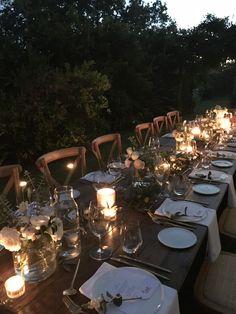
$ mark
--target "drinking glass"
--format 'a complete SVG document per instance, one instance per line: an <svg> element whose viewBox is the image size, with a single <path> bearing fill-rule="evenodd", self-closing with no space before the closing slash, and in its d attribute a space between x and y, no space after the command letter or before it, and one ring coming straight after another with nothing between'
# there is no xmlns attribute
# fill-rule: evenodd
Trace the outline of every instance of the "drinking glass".
<svg viewBox="0 0 236 314"><path fill-rule="evenodd" d="M133 221L135 222L128 222L125 224L124 225L122 229L122 247L123 251L129 254L132 254L136 252L142 244L143 243L141 231L140 226L138 221Z"/></svg>
<svg viewBox="0 0 236 314"><path fill-rule="evenodd" d="M178 174L174 176L173 181L173 193L177 196L184 196L187 190L188 185L188 181L185 175Z"/></svg>
<svg viewBox="0 0 236 314"><path fill-rule="evenodd" d="M104 237L109 229L111 222L105 215L104 208L100 207L98 207L96 203L91 202L88 211L88 221L89 227L91 231L99 240L99 246L94 248L90 250L90 256L92 259L99 260L99 261L107 259L111 256L112 252L110 248L106 246L102 246L102 237Z"/></svg>
<svg viewBox="0 0 236 314"><path fill-rule="evenodd" d="M117 159L114 159L109 162L107 166L108 170L108 173L116 177L120 176L122 171L122 168L123 170L125 166L122 162L121 158L118 157Z"/></svg>
<svg viewBox="0 0 236 314"><path fill-rule="evenodd" d="M209 169L210 167L211 161L210 154L209 150L205 150L203 153L203 155L201 161L201 165L202 169Z"/></svg>

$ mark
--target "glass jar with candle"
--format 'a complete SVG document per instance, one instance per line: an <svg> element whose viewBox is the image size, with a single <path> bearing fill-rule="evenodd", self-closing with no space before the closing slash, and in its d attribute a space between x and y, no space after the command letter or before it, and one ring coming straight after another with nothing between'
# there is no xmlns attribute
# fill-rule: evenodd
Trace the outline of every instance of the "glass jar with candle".
<svg viewBox="0 0 236 314"><path fill-rule="evenodd" d="M59 251L59 256L65 259L72 259L76 257L80 254L81 250L80 234L79 221L79 216L78 207L73 197L73 188L69 186L63 186L55 188L55 201L53 205L55 212L56 216L62 220L63 226L63 234Z"/></svg>

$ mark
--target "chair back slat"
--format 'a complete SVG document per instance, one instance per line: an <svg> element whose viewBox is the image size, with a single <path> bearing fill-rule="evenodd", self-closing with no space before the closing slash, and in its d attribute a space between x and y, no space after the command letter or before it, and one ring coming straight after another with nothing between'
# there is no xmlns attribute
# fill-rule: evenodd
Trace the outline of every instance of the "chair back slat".
<svg viewBox="0 0 236 314"><path fill-rule="evenodd" d="M180 118L180 112L178 111L171 111L167 113L167 120L169 131L172 131L177 123L180 123L181 119Z"/></svg>
<svg viewBox="0 0 236 314"><path fill-rule="evenodd" d="M147 123L143 123L136 125L135 130L136 137L140 145L140 146L144 146L148 144L148 142L149 138L154 136L154 127L152 122L145 122Z"/></svg>
<svg viewBox="0 0 236 314"><path fill-rule="evenodd" d="M156 136L160 136L160 135L163 131L167 131L167 117L165 116L158 116L153 119L154 131L156 135Z"/></svg>

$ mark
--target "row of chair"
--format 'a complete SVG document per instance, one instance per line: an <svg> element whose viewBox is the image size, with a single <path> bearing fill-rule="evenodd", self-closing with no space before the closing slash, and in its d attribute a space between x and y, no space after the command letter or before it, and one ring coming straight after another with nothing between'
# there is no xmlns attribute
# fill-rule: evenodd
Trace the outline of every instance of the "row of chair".
<svg viewBox="0 0 236 314"><path fill-rule="evenodd" d="M171 111L166 114L166 116L158 116L154 118L152 122L141 123L141 124L136 125L135 129L135 133L138 141L141 146L143 146L148 143L148 139L155 136L159 137L163 132L169 132L173 130L175 126L175 125L181 121L180 112L178 111Z"/></svg>

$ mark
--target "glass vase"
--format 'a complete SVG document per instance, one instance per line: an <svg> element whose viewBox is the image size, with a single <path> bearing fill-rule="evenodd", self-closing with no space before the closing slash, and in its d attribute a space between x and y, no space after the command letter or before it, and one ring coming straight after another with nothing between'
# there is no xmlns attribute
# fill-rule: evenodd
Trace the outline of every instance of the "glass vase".
<svg viewBox="0 0 236 314"><path fill-rule="evenodd" d="M15 273L24 277L26 282L40 282L46 279L53 274L56 268L56 253L55 246L53 241L49 242L49 240L45 238L41 238L34 241L23 241L21 249L17 252L13 252L13 258Z"/></svg>

